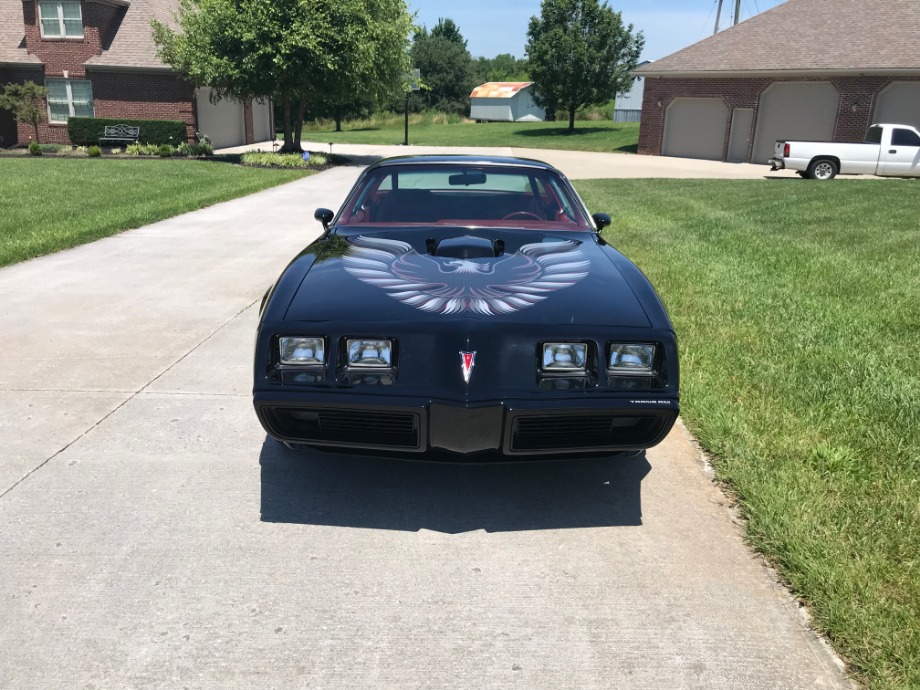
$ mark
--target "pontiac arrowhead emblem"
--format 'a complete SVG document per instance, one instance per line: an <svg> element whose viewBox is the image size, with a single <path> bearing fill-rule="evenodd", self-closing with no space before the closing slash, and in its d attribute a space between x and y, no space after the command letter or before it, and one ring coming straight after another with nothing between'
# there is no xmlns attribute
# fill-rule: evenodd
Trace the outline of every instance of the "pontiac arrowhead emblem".
<svg viewBox="0 0 920 690"><path fill-rule="evenodd" d="M474 366L476 352L465 352L461 351L462 366L463 376L466 383L469 383L473 366Z"/></svg>

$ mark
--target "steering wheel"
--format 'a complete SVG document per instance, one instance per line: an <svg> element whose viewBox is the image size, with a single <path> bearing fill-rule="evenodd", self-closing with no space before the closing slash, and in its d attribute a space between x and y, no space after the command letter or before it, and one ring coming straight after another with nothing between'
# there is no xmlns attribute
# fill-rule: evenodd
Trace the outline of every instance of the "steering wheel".
<svg viewBox="0 0 920 690"><path fill-rule="evenodd" d="M517 211L510 213L503 217L502 220L511 220L516 218L525 219L543 220L536 214L531 212L523 211Z"/></svg>

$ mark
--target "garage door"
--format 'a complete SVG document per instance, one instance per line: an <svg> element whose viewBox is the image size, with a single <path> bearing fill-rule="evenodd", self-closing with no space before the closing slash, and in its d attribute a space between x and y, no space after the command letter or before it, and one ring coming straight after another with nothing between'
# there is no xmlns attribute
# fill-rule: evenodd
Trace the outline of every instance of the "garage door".
<svg viewBox="0 0 920 690"><path fill-rule="evenodd" d="M254 100L252 105L253 121L253 133L255 142L263 142L272 140L273 128L273 124L271 120L271 113L270 102L266 100Z"/></svg>
<svg viewBox="0 0 920 690"><path fill-rule="evenodd" d="M877 123L904 124L920 128L920 82L894 82L878 95L873 121Z"/></svg>
<svg viewBox="0 0 920 690"><path fill-rule="evenodd" d="M677 98L669 106L666 113L664 139L662 151L663 155L699 159L722 160L728 120L728 109L722 98Z"/></svg>
<svg viewBox="0 0 920 690"><path fill-rule="evenodd" d="M752 163L763 164L773 155L775 141L779 139L818 140L830 141L833 137L839 98L838 90L829 82L774 83L763 93L760 100Z"/></svg>
<svg viewBox="0 0 920 690"><path fill-rule="evenodd" d="M203 135L207 135L215 148L238 146L245 143L245 125L243 107L239 101L228 99L224 99L212 104L210 100L211 88L201 87L197 98L198 120L198 129Z"/></svg>

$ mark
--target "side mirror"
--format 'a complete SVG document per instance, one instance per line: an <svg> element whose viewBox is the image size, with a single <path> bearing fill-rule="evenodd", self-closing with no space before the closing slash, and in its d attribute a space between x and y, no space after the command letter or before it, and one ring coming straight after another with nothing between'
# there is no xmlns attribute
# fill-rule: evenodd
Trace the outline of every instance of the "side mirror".
<svg viewBox="0 0 920 690"><path fill-rule="evenodd" d="M315 219L323 224L324 228L328 231L330 224L334 217L334 211L324 208L317 208L314 214Z"/></svg>
<svg viewBox="0 0 920 690"><path fill-rule="evenodd" d="M596 213L592 215L592 219L596 226L596 230L599 234L603 229L611 224L611 218L609 214L603 213Z"/></svg>

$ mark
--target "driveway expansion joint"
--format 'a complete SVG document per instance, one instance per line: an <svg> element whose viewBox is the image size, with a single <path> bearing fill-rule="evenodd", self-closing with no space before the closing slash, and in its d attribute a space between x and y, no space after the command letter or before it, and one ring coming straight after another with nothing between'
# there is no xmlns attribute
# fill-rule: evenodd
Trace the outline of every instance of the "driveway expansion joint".
<svg viewBox="0 0 920 690"><path fill-rule="evenodd" d="M65 445L53 453L0 493L0 500L19 486L58 456L92 432L139 395L146 392L149 387L209 341L218 333L246 311L261 300L256 299L246 305L209 334L162 371L133 392L129 391L129 395L100 419L95 422ZM93 392L91 391L40 391L44 392ZM21 389L0 389L19 393ZM112 394L122 391L107 391ZM21 392L30 392L26 390Z"/></svg>

